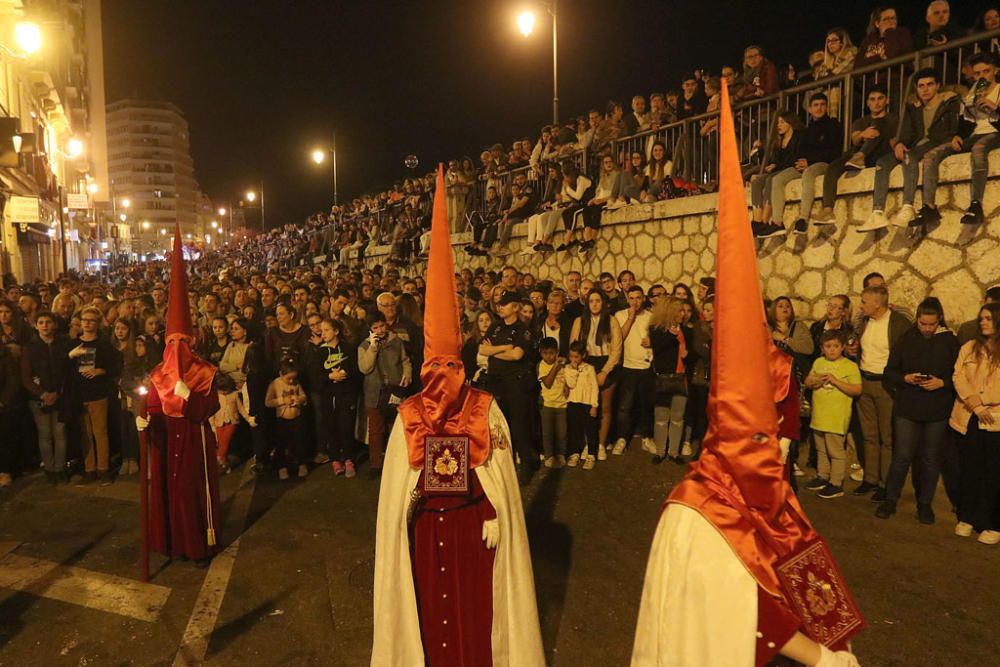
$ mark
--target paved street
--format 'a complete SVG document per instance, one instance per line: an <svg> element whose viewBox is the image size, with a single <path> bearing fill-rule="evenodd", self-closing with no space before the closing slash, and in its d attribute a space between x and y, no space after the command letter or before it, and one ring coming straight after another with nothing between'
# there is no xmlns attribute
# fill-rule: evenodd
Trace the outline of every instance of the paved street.
<svg viewBox="0 0 1000 667"><path fill-rule="evenodd" d="M326 466L301 483L252 478L239 469L223 482L225 551L205 571L183 561L166 565L154 556L152 583L138 582L138 509L136 480L121 480L110 487L49 487L40 476L22 478L0 500L0 665L182 665L203 662L210 665L366 665L370 647L374 531L377 487L363 475L355 480L334 479ZM822 502L808 494L804 502L810 517L829 540L870 626L855 643L863 666L996 664L994 639L1000 618L1000 550L952 536L950 514L941 491L937 502L938 524L928 528L915 522L912 493L905 494L898 515L886 523L873 518L871 502L850 497ZM550 663L560 665L624 665L628 662L647 550L662 500L681 473L679 466L650 466L645 455L633 450L590 471L570 470L542 473L524 493L545 644Z"/></svg>

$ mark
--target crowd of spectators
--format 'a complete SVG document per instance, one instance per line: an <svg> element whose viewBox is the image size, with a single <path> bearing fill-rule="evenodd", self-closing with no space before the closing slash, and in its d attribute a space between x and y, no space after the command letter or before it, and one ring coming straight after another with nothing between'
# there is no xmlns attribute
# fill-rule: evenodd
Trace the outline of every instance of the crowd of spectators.
<svg viewBox="0 0 1000 667"><path fill-rule="evenodd" d="M1000 349L1000 286L989 289L977 317L950 330L940 301L927 297L912 314L890 303L888 287L881 274L869 274L859 297L831 295L825 317L810 324L797 317L787 296L765 303L777 355L792 369L774 397L782 419L780 435L792 478L816 471L804 486L827 500L850 494L872 498L878 518L892 517L911 468L920 523L934 522L932 502L940 475L957 516L955 532L991 545L1000 542ZM199 355L216 365L220 410L210 421L219 441L218 464L224 472L245 462L256 474L286 480L327 468L331 477L355 477L362 465L377 478L398 403L419 389L425 284L422 275L389 267L306 262L303 237L267 244L255 239L233 253L212 253L192 262L189 299ZM540 467L593 469L610 458L643 452L653 464L683 464L698 457L707 422L715 280L706 275L695 285L639 285L631 271L587 277L573 270L557 285L507 265L499 272L464 269L457 276L464 340L462 355L468 383L493 392L511 427L521 481L526 484ZM148 263L101 276L67 276L57 282L10 287L0 304L0 487L10 486L14 477L43 468L51 483L107 484L138 471L138 438L133 411L139 392L162 353L167 288L164 264Z"/></svg>

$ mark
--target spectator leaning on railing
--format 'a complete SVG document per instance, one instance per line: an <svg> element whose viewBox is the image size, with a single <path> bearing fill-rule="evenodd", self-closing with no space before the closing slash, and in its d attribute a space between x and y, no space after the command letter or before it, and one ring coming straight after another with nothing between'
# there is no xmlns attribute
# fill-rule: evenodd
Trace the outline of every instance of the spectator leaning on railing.
<svg viewBox="0 0 1000 667"><path fill-rule="evenodd" d="M879 7L872 12L867 33L864 39L859 46L854 64L856 68L889 60L913 51L913 45L910 33L907 28L898 26L898 17L895 8L889 7Z"/></svg>

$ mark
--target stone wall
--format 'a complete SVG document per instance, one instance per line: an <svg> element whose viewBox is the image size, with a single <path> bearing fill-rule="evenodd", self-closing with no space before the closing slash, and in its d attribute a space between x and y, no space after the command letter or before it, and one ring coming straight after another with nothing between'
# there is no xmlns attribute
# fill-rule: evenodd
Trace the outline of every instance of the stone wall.
<svg viewBox="0 0 1000 667"><path fill-rule="evenodd" d="M874 169L869 169L842 179L835 209L838 226L811 227L808 234L760 241L758 254L764 295L771 297L790 295L799 317L810 319L823 316L826 296L841 293L857 296L864 274L877 270L888 278L891 302L913 309L927 294L941 298L949 323L957 323L974 317L985 289L1000 283L1000 177L1000 153L994 152L984 206L987 222L976 229L963 229L959 220L969 201L969 155L954 156L943 163L937 202L944 216L941 224L922 237L895 226L875 233L859 233L854 230L870 216ZM558 283L566 272L576 269L591 278L603 271L615 273L627 268L634 271L641 285L695 283L699 277L713 272L715 263L717 194L626 207L604 215L599 245L585 257L570 253L522 256L518 252L525 242L526 224L515 228L511 243L513 254L504 259L470 258L460 249L471 240L469 234L453 234L458 268L485 266L496 269L506 263ZM789 227L797 215L800 181L788 186L785 220ZM902 179L897 168L893 175L887 209L890 216L900 204ZM389 247L374 248L366 260L371 264L385 260Z"/></svg>

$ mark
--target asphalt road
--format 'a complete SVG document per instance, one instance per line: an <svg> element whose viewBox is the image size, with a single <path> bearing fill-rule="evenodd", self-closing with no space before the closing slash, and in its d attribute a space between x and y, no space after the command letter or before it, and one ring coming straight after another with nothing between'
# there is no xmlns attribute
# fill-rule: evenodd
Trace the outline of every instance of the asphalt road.
<svg viewBox="0 0 1000 667"><path fill-rule="evenodd" d="M366 665L370 655L374 532L378 485L362 475L352 481L335 477L323 466L303 481L256 480L239 470L223 479L226 553L207 570L153 558L154 578L148 586L138 583L138 509L136 480L122 479L110 487L50 487L40 475L20 479L0 497L0 666L171 665L196 664L201 654L208 665ZM1000 625L1000 549L956 537L943 491L938 493L936 526L921 526L915 521L912 492L908 489L893 520L876 520L869 500L849 497L825 502L804 491L805 510L831 545L870 627L854 642L862 666L1000 665L994 638ZM637 448L588 470L543 471L523 493L545 646L551 665L628 665L647 552L662 502L683 469L669 463L654 467Z"/></svg>

